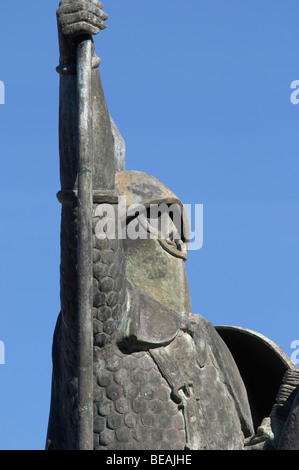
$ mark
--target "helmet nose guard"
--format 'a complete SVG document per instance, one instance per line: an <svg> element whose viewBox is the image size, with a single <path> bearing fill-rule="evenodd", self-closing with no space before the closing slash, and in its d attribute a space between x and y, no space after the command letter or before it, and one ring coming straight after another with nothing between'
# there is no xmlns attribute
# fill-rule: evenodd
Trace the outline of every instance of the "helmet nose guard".
<svg viewBox="0 0 299 470"><path fill-rule="evenodd" d="M155 177L147 173L139 171L120 171L115 174L115 188L120 196L126 197L126 208L131 207L137 210L144 208L148 210L155 206L162 209L162 205L170 207L177 213L176 222L180 216L180 226L176 228L187 249L190 235L190 225L188 216L183 204L177 196L159 180ZM177 250L171 248L162 238L160 242L165 249L176 257Z"/></svg>

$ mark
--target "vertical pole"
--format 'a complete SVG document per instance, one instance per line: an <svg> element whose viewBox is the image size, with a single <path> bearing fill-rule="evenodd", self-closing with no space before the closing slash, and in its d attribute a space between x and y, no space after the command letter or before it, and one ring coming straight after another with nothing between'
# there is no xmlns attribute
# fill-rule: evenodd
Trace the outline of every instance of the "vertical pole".
<svg viewBox="0 0 299 470"><path fill-rule="evenodd" d="M91 74L92 70L92 42L89 36L81 40L78 46L77 55L78 99L78 134L79 138L78 147L78 316L77 320L78 342L78 440L77 444L78 450L93 450L93 333L92 310L93 300L92 277L92 172L93 163L92 132Z"/></svg>

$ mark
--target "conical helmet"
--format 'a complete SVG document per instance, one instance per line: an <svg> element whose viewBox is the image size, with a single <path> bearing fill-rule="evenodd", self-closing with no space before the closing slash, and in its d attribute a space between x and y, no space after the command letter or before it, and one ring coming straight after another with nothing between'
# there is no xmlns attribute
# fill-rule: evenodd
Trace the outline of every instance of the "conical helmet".
<svg viewBox="0 0 299 470"><path fill-rule="evenodd" d="M139 171L124 171L116 172L115 179L115 188L120 196L125 197L125 201L128 211L126 215L126 222L133 218L137 212L146 214L145 218L139 217L140 224L146 218L146 228L152 236L156 235L163 247L174 256L186 259L187 255L187 248L190 232L189 220L185 209L179 198L165 185L155 177L147 173ZM167 215L168 214L173 222L172 226L163 231L157 219Z"/></svg>

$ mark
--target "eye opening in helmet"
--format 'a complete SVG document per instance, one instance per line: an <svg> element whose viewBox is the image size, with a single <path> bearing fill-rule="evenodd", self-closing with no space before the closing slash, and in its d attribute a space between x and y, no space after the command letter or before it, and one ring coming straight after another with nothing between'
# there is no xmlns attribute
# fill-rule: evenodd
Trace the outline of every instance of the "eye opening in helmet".
<svg viewBox="0 0 299 470"><path fill-rule="evenodd" d="M176 203L169 204L165 203L159 204L151 204L147 207L142 207L138 206L132 211L126 221L127 227L134 222L135 228L140 225L143 230L141 231L142 235L140 238L145 239L157 239L162 247L170 254L176 257L186 260L187 258L187 238L184 232L184 217L182 213L182 207Z"/></svg>

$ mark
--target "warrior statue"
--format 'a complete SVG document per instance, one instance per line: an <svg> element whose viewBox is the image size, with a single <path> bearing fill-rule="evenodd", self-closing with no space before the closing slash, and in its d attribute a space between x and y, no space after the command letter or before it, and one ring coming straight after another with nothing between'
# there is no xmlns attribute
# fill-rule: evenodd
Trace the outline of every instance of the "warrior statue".
<svg viewBox="0 0 299 470"><path fill-rule="evenodd" d="M62 205L61 224L61 310L54 334L52 392L46 449L51 450L188 450L299 449L297 388L299 383L299 371L279 347L263 336L252 331L236 327L214 326L199 314L192 314L185 268L188 246L188 222L181 202L169 189L153 176L141 172L125 170L125 144L107 109L99 69L100 59L96 56L92 37L105 28L108 17L97 0L62 0L57 11L60 54L60 97L59 128L61 189L57 196ZM121 233L136 219L149 237L98 236L97 230L105 212L107 233L110 220L117 224L117 234ZM154 221L149 210L154 205L177 208L180 217L174 217L175 210L158 214ZM137 211L120 211L119 198ZM162 231L160 218L166 214L168 231L167 235ZM139 206L146 210L141 218Z"/></svg>

